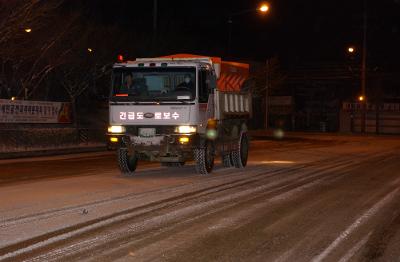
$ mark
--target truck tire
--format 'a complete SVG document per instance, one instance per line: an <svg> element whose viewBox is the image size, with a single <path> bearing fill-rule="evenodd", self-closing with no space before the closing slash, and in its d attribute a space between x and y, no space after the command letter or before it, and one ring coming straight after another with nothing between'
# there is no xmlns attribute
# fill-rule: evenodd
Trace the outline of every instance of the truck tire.
<svg viewBox="0 0 400 262"><path fill-rule="evenodd" d="M128 149L124 148L118 148L117 151L117 158L119 167L122 174L127 175L133 175L135 170L136 170L138 160L136 156L133 154L134 155L130 155Z"/></svg>
<svg viewBox="0 0 400 262"><path fill-rule="evenodd" d="M223 167L228 168L233 166L233 164L231 158L231 154L224 154L222 157L222 161Z"/></svg>
<svg viewBox="0 0 400 262"><path fill-rule="evenodd" d="M208 140L206 141L205 141L201 147L197 148L194 149L194 158L196 166L196 169L197 173L204 175L208 175L212 170L214 166L215 148L214 144L212 141Z"/></svg>
<svg viewBox="0 0 400 262"><path fill-rule="evenodd" d="M232 161L234 166L237 168L243 168L247 165L248 153L249 140L246 132L241 132L238 144L237 150L233 151L231 154Z"/></svg>

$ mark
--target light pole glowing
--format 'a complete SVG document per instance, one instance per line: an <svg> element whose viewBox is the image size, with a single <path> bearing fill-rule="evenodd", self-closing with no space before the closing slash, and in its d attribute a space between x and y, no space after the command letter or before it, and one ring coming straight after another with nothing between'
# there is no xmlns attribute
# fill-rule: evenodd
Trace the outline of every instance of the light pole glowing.
<svg viewBox="0 0 400 262"><path fill-rule="evenodd" d="M266 4L262 4L259 8L259 12L260 11L264 13L268 12L269 8L270 7Z"/></svg>

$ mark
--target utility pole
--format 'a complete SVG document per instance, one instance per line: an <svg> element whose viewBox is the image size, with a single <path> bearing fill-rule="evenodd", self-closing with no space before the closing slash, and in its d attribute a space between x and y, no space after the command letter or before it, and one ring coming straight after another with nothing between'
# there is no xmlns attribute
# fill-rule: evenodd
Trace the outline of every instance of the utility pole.
<svg viewBox="0 0 400 262"><path fill-rule="evenodd" d="M263 4L257 8L254 8L246 9L236 12L232 13L232 12L229 14L227 22L228 24L228 40L226 54L229 58L231 56L232 50L232 41L233 21L233 17L234 17L250 13L254 12L258 12L265 13L269 12L269 8L270 9L268 4L265 3Z"/></svg>
<svg viewBox="0 0 400 262"><path fill-rule="evenodd" d="M366 0L364 0L364 4L363 25L363 46L362 50L361 81L361 88L362 94L361 94L364 98L362 102L361 100L362 109L362 113L361 130L362 133L365 133L366 129L366 122L367 100L368 102L366 95L366 70L367 48L367 5Z"/></svg>
<svg viewBox="0 0 400 262"><path fill-rule="evenodd" d="M153 34L156 34L157 32L157 21L158 11L157 0L154 0L153 3Z"/></svg>
<svg viewBox="0 0 400 262"><path fill-rule="evenodd" d="M152 50L155 54L156 48L157 33L158 17L158 0L153 0L153 26L152 43ZM154 53L153 55L155 55Z"/></svg>
<svg viewBox="0 0 400 262"><path fill-rule="evenodd" d="M232 16L230 15L228 19L228 36L227 53L227 57L230 57L231 53L231 49L232 35L232 28L233 24L232 26L233 21L232 20Z"/></svg>
<svg viewBox="0 0 400 262"><path fill-rule="evenodd" d="M270 66L269 59L266 59L266 80L265 103L265 113L266 111L265 118L265 129L268 129L269 125L268 124L269 116L268 118L269 112L268 108L269 106L269 84L270 86L269 76Z"/></svg>

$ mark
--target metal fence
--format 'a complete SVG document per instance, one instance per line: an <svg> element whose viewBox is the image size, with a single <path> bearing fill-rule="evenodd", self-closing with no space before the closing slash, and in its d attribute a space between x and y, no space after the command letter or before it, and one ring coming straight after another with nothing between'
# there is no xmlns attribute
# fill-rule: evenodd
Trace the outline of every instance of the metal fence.
<svg viewBox="0 0 400 262"><path fill-rule="evenodd" d="M0 128L0 152L5 152L20 151L36 149L71 147L76 146L94 144L106 144L106 130L102 129L78 128L27 128L22 128Z"/></svg>
<svg viewBox="0 0 400 262"><path fill-rule="evenodd" d="M383 103L378 106L375 104L366 104L363 110L361 103L343 103L342 109L340 115L340 128L342 132L354 132L359 133L364 129L366 133L389 134L400 134L400 103ZM366 113L362 113L364 109ZM364 117L365 121L362 121Z"/></svg>

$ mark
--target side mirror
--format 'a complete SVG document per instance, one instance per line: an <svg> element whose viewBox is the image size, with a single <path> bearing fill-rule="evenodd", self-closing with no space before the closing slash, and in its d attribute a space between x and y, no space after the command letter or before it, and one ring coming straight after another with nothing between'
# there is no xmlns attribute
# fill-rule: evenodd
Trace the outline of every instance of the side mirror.
<svg viewBox="0 0 400 262"><path fill-rule="evenodd" d="M221 70L221 64L215 63L214 65L213 63L215 74L217 79L219 79Z"/></svg>

